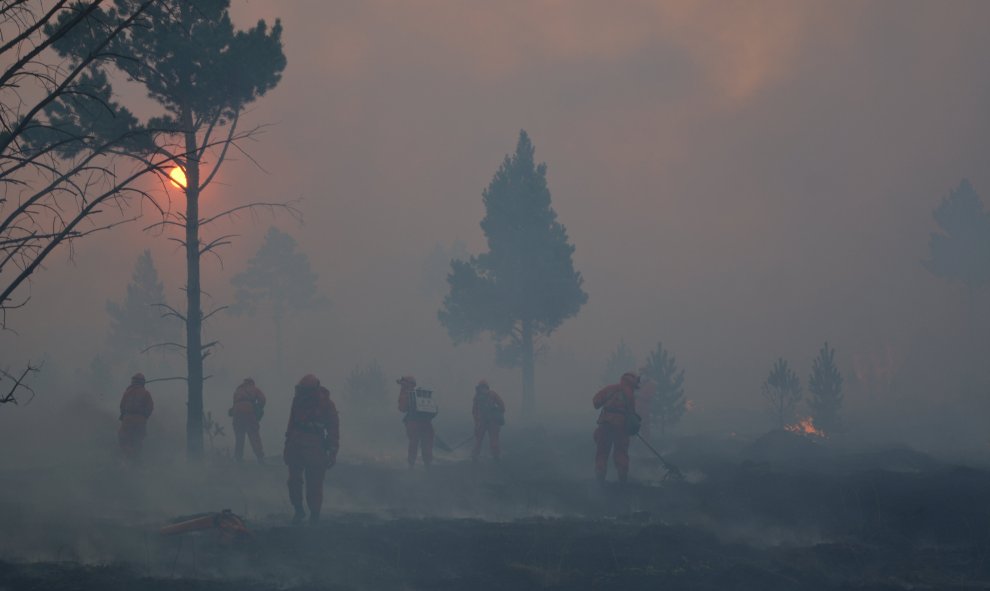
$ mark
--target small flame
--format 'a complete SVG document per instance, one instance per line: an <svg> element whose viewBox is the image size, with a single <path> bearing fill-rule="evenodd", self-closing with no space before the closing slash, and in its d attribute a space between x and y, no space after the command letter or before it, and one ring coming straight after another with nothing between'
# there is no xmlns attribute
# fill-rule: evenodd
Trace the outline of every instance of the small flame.
<svg viewBox="0 0 990 591"><path fill-rule="evenodd" d="M816 428L811 417L805 417L800 419L797 423L785 426L785 430L795 433L811 435L824 438L828 436L820 429Z"/></svg>
<svg viewBox="0 0 990 591"><path fill-rule="evenodd" d="M685 410L688 412L692 412L695 408L695 404L693 400L688 399L685 403Z"/></svg>

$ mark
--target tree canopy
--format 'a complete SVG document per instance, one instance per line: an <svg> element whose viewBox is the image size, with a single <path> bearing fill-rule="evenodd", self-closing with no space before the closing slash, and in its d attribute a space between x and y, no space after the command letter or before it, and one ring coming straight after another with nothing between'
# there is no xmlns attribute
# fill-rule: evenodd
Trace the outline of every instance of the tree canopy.
<svg viewBox="0 0 990 591"><path fill-rule="evenodd" d="M507 156L482 195L486 213L480 225L487 239L488 251L465 260L453 260L448 278L449 291L438 314L439 320L455 343L471 341L483 333L489 333L497 345L497 358L502 365L523 368L523 411L531 411L535 405L534 382L534 339L549 335L567 319L576 315L588 297L582 288L583 278L573 265L574 246L569 243L566 228L557 220L547 183L545 163L536 164L534 147L525 131L521 130L515 152Z"/></svg>
<svg viewBox="0 0 990 591"><path fill-rule="evenodd" d="M606 385L618 382L624 372L633 370L637 365L637 360L635 356L624 340L620 340L620 342L610 354L606 362L601 378L602 383Z"/></svg>
<svg viewBox="0 0 990 591"><path fill-rule="evenodd" d="M287 312L296 311L314 307L322 302L316 285L317 275L312 272L310 263L306 254L298 250L296 241L292 236L272 226L268 230L263 243L244 271L234 276L230 281L236 289L236 303L231 309L232 313L255 315L263 306L270 312L275 328L276 368L281 377L283 361L283 323Z"/></svg>
<svg viewBox="0 0 990 591"><path fill-rule="evenodd" d="M814 359L811 373L808 382L808 390L811 395L808 401L814 424L827 432L836 430L840 425L840 418L839 414L843 403L843 395L842 390L843 378L835 363L835 349L829 347L827 341L820 350L818 356Z"/></svg>
<svg viewBox="0 0 990 591"><path fill-rule="evenodd" d="M676 357L663 347L662 343L658 343L656 349L649 354L643 373L656 384L651 407L651 414L654 420L661 427L661 435L665 434L667 429L677 423L683 416L687 409L687 402L684 395L684 370L677 367Z"/></svg>
<svg viewBox="0 0 990 591"><path fill-rule="evenodd" d="M779 358L775 363L762 387L762 393L768 409L778 428L783 428L787 422L794 418L797 404L801 399L801 390L800 379L784 358Z"/></svg>
<svg viewBox="0 0 990 591"><path fill-rule="evenodd" d="M180 346L186 355L188 393L187 410L187 453L191 459L203 457L203 362L217 342L202 343L202 323L218 310L204 313L201 302L200 258L229 242L231 236L221 236L202 243L199 229L232 212L221 212L205 218L200 211L199 195L215 179L230 147L252 134L237 132L239 116L245 107L279 83L286 64L281 41L282 28L278 19L271 28L262 20L248 30L236 31L229 15L229 0L159 0L146 6L133 25L105 43L107 60L88 65L92 88L85 96L113 97L113 90L104 69L111 65L129 79L143 86L149 98L161 107L159 114L141 123L133 118L120 119L144 134L146 143L127 147L147 157L163 155L181 166L187 181L180 189L185 198L185 211L172 213L158 227L179 230L186 257L186 311L174 314L186 323L186 343ZM139 0L117 0L108 8L99 7L85 15L82 26L74 28L53 45L60 55L83 62L94 49L95 33L122 12L130 13ZM79 134L99 136L107 126L106 116L95 110L89 101L63 100L49 107L53 117L59 117L60 128Z"/></svg>
<svg viewBox="0 0 990 591"><path fill-rule="evenodd" d="M161 342L175 340L178 336L177 326L167 318L163 318L163 305L167 305L163 283L160 280L152 258L150 250L145 250L136 261L131 281L126 288L126 294L121 302L107 301L106 309L111 321L109 343L112 349L119 355L132 355L147 347Z"/></svg>
<svg viewBox="0 0 990 591"><path fill-rule="evenodd" d="M979 196L968 180L963 180L939 205L933 212L933 216L941 231L931 234L929 245L930 257L924 264L932 273L947 280L958 280L971 288L980 287L990 281L990 219Z"/></svg>

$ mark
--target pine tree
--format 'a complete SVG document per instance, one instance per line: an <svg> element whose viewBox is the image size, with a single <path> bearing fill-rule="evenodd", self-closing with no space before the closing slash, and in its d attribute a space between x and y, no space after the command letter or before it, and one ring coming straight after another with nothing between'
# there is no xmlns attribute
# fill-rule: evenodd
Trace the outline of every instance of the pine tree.
<svg viewBox="0 0 990 591"><path fill-rule="evenodd" d="M467 260L469 256L466 246L461 240L455 240L450 246L437 242L423 262L421 278L421 292L425 295L432 297L443 292L446 287L446 278L453 260Z"/></svg>
<svg viewBox="0 0 990 591"><path fill-rule="evenodd" d="M793 420L796 407L801 398L801 387L799 377L789 366L786 360L778 358L762 387L762 394L768 406L768 410L779 428L783 428L789 421Z"/></svg>
<svg viewBox="0 0 990 591"><path fill-rule="evenodd" d="M137 259L130 284L127 285L125 298L120 302L107 301L106 309L111 321L109 339L109 344L116 356L131 358L146 348L158 343L175 340L178 336L177 326L167 318L163 318L161 305L166 304L163 284L159 279L150 250L145 250Z"/></svg>
<svg viewBox="0 0 990 591"><path fill-rule="evenodd" d="M834 361L835 349L830 349L826 341L813 363L812 371L808 383L808 389L811 395L808 404L811 409L813 421L816 426L827 432L836 430L840 425L839 413L843 402L843 395L842 391L843 379Z"/></svg>
<svg viewBox="0 0 990 591"><path fill-rule="evenodd" d="M72 129L74 135L120 134L122 125L133 125L135 138L151 138L154 142L134 140L128 150L146 152L148 157L167 155L179 164L185 176L177 185L185 198L185 212L165 222L167 228L179 227L186 258L186 311L180 316L186 324L187 406L187 453L190 459L203 458L203 400L204 360L216 343L203 343L202 324L213 312L202 311L200 258L228 241L226 237L203 242L200 228L224 214L206 217L200 210L200 194L211 183L227 155L227 148L238 140L237 125L245 107L278 84L286 64L281 41L282 28L278 19L270 30L263 20L247 31L236 31L229 15L229 0L162 0L147 7L134 27L122 32L104 48L108 61L129 79L143 86L149 97L164 110L145 124L130 119L115 119L109 126L105 111L92 101L64 100L50 106L64 129ZM114 22L120 13L130 14L139 0L116 0L113 7L96 9L85 17L84 23L54 44L59 55L82 62L95 50L94 43L106 22ZM107 61L92 65L88 96L107 97L114 96L105 69Z"/></svg>
<svg viewBox="0 0 990 591"><path fill-rule="evenodd" d="M386 375L377 361L372 361L366 366L355 365L349 374L345 384L345 390L356 408L371 409L382 406L388 398L389 391Z"/></svg>
<svg viewBox="0 0 990 591"><path fill-rule="evenodd" d="M990 219L984 209L981 199L967 179L963 180L933 212L933 216L943 233L932 233L930 239L930 258L924 263L931 273L948 280L960 280L971 290L986 284L990 279Z"/></svg>
<svg viewBox="0 0 990 591"><path fill-rule="evenodd" d="M317 275L312 272L310 263L306 254L298 251L296 241L288 234L272 226L268 230L263 243L255 255L249 262L246 270L234 276L230 282L236 287L236 303L231 309L232 313L255 315L261 307L266 307L271 314L274 325L277 373L281 377L283 368L283 327L286 313L311 308L321 303L316 285Z"/></svg>
<svg viewBox="0 0 990 591"><path fill-rule="evenodd" d="M626 343L621 339L615 350L610 353L605 365L601 379L603 385L612 384L618 382L621 377L625 372L633 370L637 365L637 359Z"/></svg>
<svg viewBox="0 0 990 591"><path fill-rule="evenodd" d="M644 374L655 383L655 391L651 406L651 418L660 426L661 436L665 435L667 428L676 424L683 416L687 409L684 393L684 370L677 367L676 357L663 348L662 343L658 343L657 348L650 354L644 369Z"/></svg>
<svg viewBox="0 0 990 591"><path fill-rule="evenodd" d="M557 221L546 179L546 164L535 164L533 145L525 131L521 131L515 153L506 157L483 194L486 215L480 224L487 238L488 251L465 261L452 261L448 277L449 291L438 314L439 320L455 343L471 341L486 331L496 343L496 359L503 366L522 367L522 412L529 417L535 408L535 341L541 336L548 336L567 319L576 315L589 296L582 290L583 278L574 268L572 258L575 247L569 244L565 226Z"/></svg>

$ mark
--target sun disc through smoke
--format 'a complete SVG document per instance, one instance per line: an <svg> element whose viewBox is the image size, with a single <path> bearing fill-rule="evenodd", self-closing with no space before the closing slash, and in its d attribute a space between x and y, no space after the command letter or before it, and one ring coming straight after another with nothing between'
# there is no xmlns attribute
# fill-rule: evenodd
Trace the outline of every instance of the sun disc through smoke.
<svg viewBox="0 0 990 591"><path fill-rule="evenodd" d="M186 176L183 169L179 166L175 166L170 170L168 174L171 184L177 188L184 189L186 188Z"/></svg>

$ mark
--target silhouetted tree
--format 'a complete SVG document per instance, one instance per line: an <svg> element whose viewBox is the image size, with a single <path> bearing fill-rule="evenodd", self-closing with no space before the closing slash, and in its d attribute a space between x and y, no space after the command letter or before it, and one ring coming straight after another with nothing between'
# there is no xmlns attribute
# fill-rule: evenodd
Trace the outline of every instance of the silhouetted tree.
<svg viewBox="0 0 990 591"><path fill-rule="evenodd" d="M125 298L120 302L107 301L106 308L111 320L109 339L109 344L117 355L131 356L157 343L174 340L179 336L174 323L163 317L162 310L167 304L164 292L164 285L160 280L152 258L150 250L145 250L138 258L133 271L131 282L127 285Z"/></svg>
<svg viewBox="0 0 990 591"><path fill-rule="evenodd" d="M662 436L666 434L666 429L680 421L687 409L684 394L684 370L677 367L676 357L663 348L662 343L658 343L657 348L649 354L643 373L654 382L656 390L651 405L651 416L655 423L659 425Z"/></svg>
<svg viewBox="0 0 990 591"><path fill-rule="evenodd" d="M124 208L133 194L151 198L138 188L137 180L170 161L167 157L139 160L121 151L149 140L129 127L134 117L95 88L100 66L112 58L112 47L155 0L131 3L91 27L89 21L99 11L102 0L78 1L56 0L50 3L15 1L0 2L0 156L0 328L6 326L7 311L22 306L29 298L14 303L15 293L59 245L70 245L76 239L128 220L113 215ZM69 101L92 112L99 134L86 133L68 122L63 107ZM74 59L58 61L51 51L55 44L85 35L88 51Z"/></svg>
<svg viewBox="0 0 990 591"><path fill-rule="evenodd" d="M768 406L768 410L779 428L783 428L786 424L794 418L795 408L801 397L801 387L799 377L789 366L786 360L778 358L762 387L762 394Z"/></svg>
<svg viewBox="0 0 990 591"><path fill-rule="evenodd" d="M18 398L19 390L25 390L30 393L32 400L36 392L28 383L28 378L32 375L40 371L40 367L33 366L29 363L17 374L12 373L5 369L0 369L0 405L5 404L12 404L17 405L19 402Z"/></svg>
<svg viewBox="0 0 990 591"><path fill-rule="evenodd" d="M234 276L230 282L236 287L236 303L230 310L236 314L245 313L254 315L260 307L267 306L272 316L275 332L276 366L280 377L283 369L283 324L286 313L311 308L321 302L316 285L317 275L312 272L310 263L306 254L298 251L296 241L288 234L272 226L268 230L263 243L256 254L249 262L246 270Z"/></svg>
<svg viewBox="0 0 990 591"><path fill-rule="evenodd" d="M603 384L610 384L618 382L624 372L634 370L637 366L637 359L626 343L621 339L615 350L610 353L605 365L601 378Z"/></svg>
<svg viewBox="0 0 990 591"><path fill-rule="evenodd" d="M967 179L963 180L932 213L942 233L932 233L930 239L930 258L924 263L931 273L948 280L959 280L971 290L986 284L990 277L990 219L984 209L981 199Z"/></svg>
<svg viewBox="0 0 990 591"><path fill-rule="evenodd" d="M843 379L834 361L835 350L829 348L827 341L813 362L813 366L808 383L808 390L811 395L808 401L812 414L813 421L816 426L827 432L836 430L840 425L840 418L839 414L843 403L843 395L842 391Z"/></svg>
<svg viewBox="0 0 990 591"><path fill-rule="evenodd" d="M372 361L366 366L355 365L350 372L345 383L345 390L348 396L358 408L371 409L381 405L387 400L389 394L388 381L384 372L377 361Z"/></svg>
<svg viewBox="0 0 990 591"><path fill-rule="evenodd" d="M487 331L496 343L496 359L503 366L522 368L522 411L528 416L535 408L534 340L542 335L549 335L567 319L576 315L589 296L582 290L583 278L574 268L572 258L574 248L568 241L565 227L557 221L546 179L546 164L535 164L533 146L525 131L521 131L515 153L506 157L483 194L486 215L480 224L487 238L489 251L464 261L452 261L448 282L450 289L438 314L439 319L455 343L470 341Z"/></svg>
<svg viewBox="0 0 990 591"><path fill-rule="evenodd" d="M276 85L286 64L282 49L280 21L270 29L263 20L247 31L235 31L229 15L229 0L161 0L148 6L136 25L120 33L108 44L109 62L130 79L140 84L164 111L142 126L157 142L143 148L148 158L164 154L178 162L185 178L177 183L185 198L185 212L173 214L162 227L180 229L186 256L186 312L172 311L186 324L187 406L187 454L195 460L203 456L203 362L216 342L203 344L202 322L218 310L203 314L201 302L200 257L229 242L229 235L201 243L200 228L232 211L204 218L200 212L200 194L216 176L230 146L250 133L237 135L237 123L244 108ZM54 46L60 55L82 61L93 50L91 31L101 30L102 23L115 20L120 12L129 12L138 0L116 0L112 8L99 8L82 21L87 28L59 40ZM106 117L71 101L65 101L64 125L76 124L83 133L99 133ZM99 67L92 72L93 93L110 97L113 91Z"/></svg>
<svg viewBox="0 0 990 591"><path fill-rule="evenodd" d="M441 243L436 243L424 261L422 267L421 286L423 294L431 296L441 293L446 290L446 278L451 266L451 262L455 260L467 260L469 256L465 245L461 240L456 240L448 247Z"/></svg>

